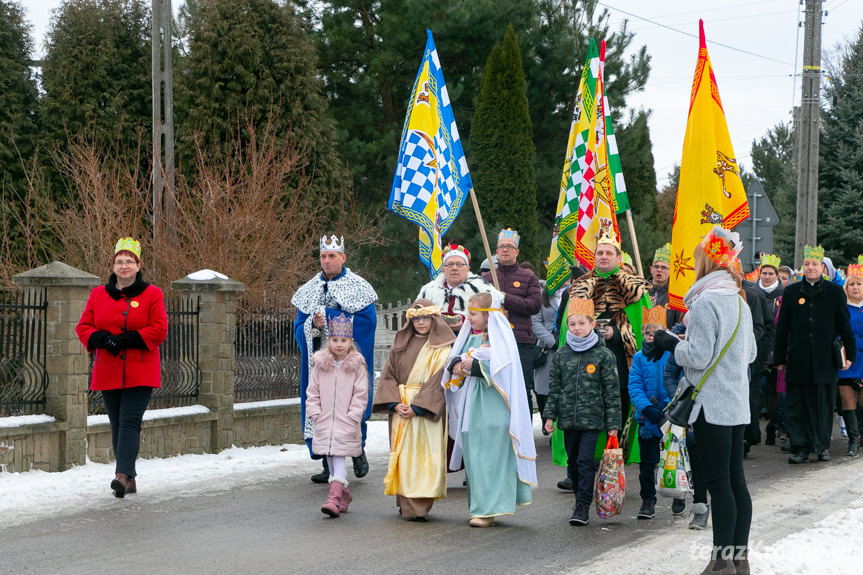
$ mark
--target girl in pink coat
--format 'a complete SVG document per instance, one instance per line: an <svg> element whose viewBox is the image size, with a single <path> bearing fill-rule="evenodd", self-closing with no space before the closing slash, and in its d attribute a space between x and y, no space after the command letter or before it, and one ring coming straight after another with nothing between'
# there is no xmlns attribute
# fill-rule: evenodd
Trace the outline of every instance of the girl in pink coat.
<svg viewBox="0 0 863 575"><path fill-rule="evenodd" d="M330 320L327 347L313 354L314 367L311 373L306 402L306 416L315 425L311 449L315 454L327 456L330 471L328 499L320 511L331 517L337 517L347 511L352 498L346 477L346 457L356 457L362 453L361 421L368 401L368 378L365 360L353 345L352 322L344 313Z"/></svg>

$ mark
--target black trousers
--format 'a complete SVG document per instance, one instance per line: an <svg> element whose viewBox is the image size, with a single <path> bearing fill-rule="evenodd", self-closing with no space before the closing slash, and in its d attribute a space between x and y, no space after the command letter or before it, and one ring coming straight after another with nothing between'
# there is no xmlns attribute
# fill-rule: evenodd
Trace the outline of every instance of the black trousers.
<svg viewBox="0 0 863 575"><path fill-rule="evenodd" d="M686 430L686 440L687 450L691 464L692 474L691 482L694 493L693 496L693 503L708 503L707 490L704 478L704 472L702 468L697 442L694 431Z"/></svg>
<svg viewBox="0 0 863 575"><path fill-rule="evenodd" d="M761 442L761 433L759 419L762 405L761 400L761 372L750 371L749 389L750 421L745 430L744 438L752 444L757 444Z"/></svg>
<svg viewBox="0 0 863 575"><path fill-rule="evenodd" d="M743 439L744 425L730 426L723 426L707 423L702 411L693 425L694 431L697 438L698 452L703 479L711 498L711 507L713 518L713 543L715 548L727 549L731 547L746 548L748 543L752 512L752 504L743 469Z"/></svg>
<svg viewBox="0 0 863 575"><path fill-rule="evenodd" d="M141 386L115 390L103 390L102 395L111 427L112 439L112 446L116 460L115 473L122 473L131 478L136 477L135 464L140 447L140 436L142 420L150 399L153 388Z"/></svg>
<svg viewBox="0 0 863 575"><path fill-rule="evenodd" d="M785 417L785 424L791 443L791 450L795 453L819 453L830 446L833 423L833 414L836 400L837 384L806 384L787 382Z"/></svg>
<svg viewBox="0 0 863 575"><path fill-rule="evenodd" d="M519 357L522 369L528 401L528 404L532 412L533 404L531 397L531 393L534 389L533 353L535 345L532 343L517 343L519 353Z"/></svg>
<svg viewBox="0 0 863 575"><path fill-rule="evenodd" d="M591 504L593 497L593 489L597 464L594 457L600 430L563 430L565 447L568 460L568 471L572 481L572 486L577 504L587 507Z"/></svg>
<svg viewBox="0 0 863 575"><path fill-rule="evenodd" d="M656 473L656 468L659 462L660 456L660 438L652 437L646 438L639 435L638 438L640 458L639 469L640 497L645 500L656 502L656 489L655 485Z"/></svg>

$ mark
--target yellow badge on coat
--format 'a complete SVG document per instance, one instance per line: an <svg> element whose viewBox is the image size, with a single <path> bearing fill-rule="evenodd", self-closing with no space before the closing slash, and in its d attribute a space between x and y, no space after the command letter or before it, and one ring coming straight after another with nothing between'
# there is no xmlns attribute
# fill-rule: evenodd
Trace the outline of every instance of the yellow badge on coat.
<svg viewBox="0 0 863 575"><path fill-rule="evenodd" d="M586 369L587 373L592 374L596 371L596 366L593 364L588 364L586 367Z"/></svg>
<svg viewBox="0 0 863 575"><path fill-rule="evenodd" d="M132 308L138 308L140 304L138 301L132 301L130 305L131 305Z"/></svg>
<svg viewBox="0 0 863 575"><path fill-rule="evenodd" d="M514 281L513 283L513 287L517 288L521 285L519 281Z"/></svg>
<svg viewBox="0 0 863 575"><path fill-rule="evenodd" d="M806 299L802 297L798 300L798 302L800 305L804 305L806 303Z"/></svg>

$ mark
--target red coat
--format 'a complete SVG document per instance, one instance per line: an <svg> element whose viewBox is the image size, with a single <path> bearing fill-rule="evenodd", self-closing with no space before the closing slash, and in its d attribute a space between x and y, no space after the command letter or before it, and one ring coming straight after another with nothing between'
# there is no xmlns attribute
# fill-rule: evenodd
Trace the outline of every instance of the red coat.
<svg viewBox="0 0 863 575"><path fill-rule="evenodd" d="M110 390L138 386L161 387L159 346L167 336L167 319L162 290L149 284L139 295L130 298L122 297L115 300L108 293L105 286L96 287L90 294L84 311L76 328L76 332L83 345L87 347L91 335L98 331L106 331L115 335L125 332L138 331L147 349L125 349L115 356L104 349L88 349L95 357L91 383L91 390Z"/></svg>
<svg viewBox="0 0 863 575"><path fill-rule="evenodd" d="M361 423L368 401L368 378L365 360L359 352L353 350L349 352L340 367L336 367L334 358L328 350L320 350L313 355L314 366L307 391L306 414L315 424L315 433L312 442L312 452L318 455L349 456L359 456L362 452L362 442Z"/></svg>

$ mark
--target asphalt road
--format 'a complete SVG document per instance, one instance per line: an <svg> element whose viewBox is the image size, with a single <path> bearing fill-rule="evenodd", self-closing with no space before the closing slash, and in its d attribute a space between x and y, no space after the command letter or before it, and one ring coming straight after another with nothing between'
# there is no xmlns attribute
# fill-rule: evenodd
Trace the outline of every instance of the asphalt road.
<svg viewBox="0 0 863 575"><path fill-rule="evenodd" d="M626 547L661 530L678 530L682 538L689 536L688 516L671 517L670 499L659 498L656 518L647 522L634 519L640 504L636 466L627 467L628 490L624 513L609 520L599 520L592 509L588 527L571 527L567 524L574 497L554 486L566 473L551 464L548 438L536 434L539 487L534 493L534 504L519 508L515 516L500 518L496 527L489 529L469 528L463 473L450 474L448 498L435 504L430 523L420 524L399 520L393 498L383 495L384 457L372 458L369 476L356 481L348 471L354 498L350 512L337 519L328 519L319 512L328 489L294 473L259 475L242 488L225 490L205 487L194 495L147 494L145 477L139 483L140 494L118 501L106 509L79 512L9 527L0 526L0 574L44 573L81 574L122 573L151 574L319 573L323 575L352 573L574 573L587 561L612 548L620 548L622 558L627 556ZM755 446L746 463L747 479L756 498L776 481L799 474L802 469L846 464L844 438L833 441L831 462L797 466L786 464L787 456L776 447ZM308 465L311 473L317 470L317 463Z"/></svg>

